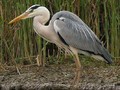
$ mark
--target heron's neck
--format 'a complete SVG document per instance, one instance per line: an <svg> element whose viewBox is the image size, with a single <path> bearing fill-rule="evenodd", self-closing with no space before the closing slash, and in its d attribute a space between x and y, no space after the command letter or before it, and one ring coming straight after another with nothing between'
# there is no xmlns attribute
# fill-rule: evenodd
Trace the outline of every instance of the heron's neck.
<svg viewBox="0 0 120 90"><path fill-rule="evenodd" d="M40 16L35 16L33 22L34 29L36 33L44 38L48 39L50 38L47 38L47 37L49 33L48 26L43 25L46 24L48 21L50 17L50 14L48 10L46 9L45 8L46 11L42 13L44 15Z"/></svg>
<svg viewBox="0 0 120 90"><path fill-rule="evenodd" d="M43 25L47 23L50 18L50 14L48 13L46 14L43 15L45 16L35 16L33 22L34 23L38 22Z"/></svg>
<svg viewBox="0 0 120 90"><path fill-rule="evenodd" d="M36 16L35 18L34 16L33 25L35 30L37 31L41 31L41 33L46 26L43 24L46 24L48 22L49 18L50 17L44 18L45 17L41 18L41 16Z"/></svg>
<svg viewBox="0 0 120 90"><path fill-rule="evenodd" d="M45 15L42 19L41 16L36 16L35 18L34 16L33 25L34 29L36 33L44 38L46 38L46 37L49 33L48 26L43 25L48 22L50 16L46 16L46 17L45 19Z"/></svg>

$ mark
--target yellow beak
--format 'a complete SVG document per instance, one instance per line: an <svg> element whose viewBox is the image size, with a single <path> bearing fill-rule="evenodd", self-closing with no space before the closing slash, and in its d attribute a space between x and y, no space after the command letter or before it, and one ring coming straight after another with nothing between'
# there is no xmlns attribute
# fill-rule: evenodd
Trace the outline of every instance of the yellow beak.
<svg viewBox="0 0 120 90"><path fill-rule="evenodd" d="M20 15L15 18L8 23L9 24L10 24L20 21L22 19L28 18L27 17L29 13L24 13Z"/></svg>

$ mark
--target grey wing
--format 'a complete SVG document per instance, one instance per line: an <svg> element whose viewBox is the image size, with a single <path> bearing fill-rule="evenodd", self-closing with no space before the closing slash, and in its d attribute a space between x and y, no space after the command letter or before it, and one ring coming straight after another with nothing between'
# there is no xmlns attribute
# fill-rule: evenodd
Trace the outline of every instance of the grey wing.
<svg viewBox="0 0 120 90"><path fill-rule="evenodd" d="M112 62L111 57L110 55L102 45L100 41L90 28L80 19L82 21L76 22L73 20L65 18L61 17L63 18L60 18L54 21L54 28L56 32L64 41L64 42L73 47L78 49L79 50L85 51L96 55L100 55L107 61L109 62L107 63L111 63Z"/></svg>
<svg viewBox="0 0 120 90"><path fill-rule="evenodd" d="M75 48L85 51L93 52L93 53L97 54L100 52L95 48L97 48L96 45L96 43L102 44L100 42L96 36L94 36L94 33L88 29L89 28L85 26L84 23L81 23L75 22L69 19L65 19L65 17L63 21L62 19L60 20L55 20L54 24L54 28L57 33L62 37L67 44Z"/></svg>

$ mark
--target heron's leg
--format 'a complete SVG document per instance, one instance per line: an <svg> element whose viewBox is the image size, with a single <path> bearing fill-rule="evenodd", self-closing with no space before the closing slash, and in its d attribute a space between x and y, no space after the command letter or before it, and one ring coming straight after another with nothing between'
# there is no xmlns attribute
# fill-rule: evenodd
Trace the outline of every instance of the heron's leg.
<svg viewBox="0 0 120 90"><path fill-rule="evenodd" d="M75 61L76 69L75 75L74 79L73 84L74 85L78 84L80 80L80 76L81 72L80 74L81 70L81 66L79 58L77 49L76 49L72 47L70 47L70 50L73 52L71 53L73 56Z"/></svg>
<svg viewBox="0 0 120 90"><path fill-rule="evenodd" d="M74 79L73 83L74 85L78 84L80 80L81 70L81 66L80 61L78 55L78 53L76 53L75 52L74 57L76 68L76 70Z"/></svg>

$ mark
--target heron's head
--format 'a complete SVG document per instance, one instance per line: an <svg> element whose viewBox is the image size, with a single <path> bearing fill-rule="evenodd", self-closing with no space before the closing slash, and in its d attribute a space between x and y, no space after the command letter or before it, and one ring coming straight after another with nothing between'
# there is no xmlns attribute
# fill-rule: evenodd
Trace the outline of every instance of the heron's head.
<svg viewBox="0 0 120 90"><path fill-rule="evenodd" d="M19 21L23 19L31 18L37 16L41 16L41 20L44 16L45 17L46 14L49 14L49 11L46 7L42 6L35 4L37 5L33 5L30 7L23 13L15 18L8 23L11 24ZM48 15L48 19L49 17L51 15Z"/></svg>

